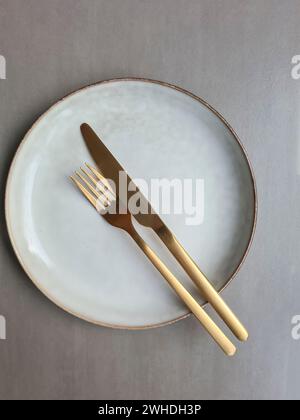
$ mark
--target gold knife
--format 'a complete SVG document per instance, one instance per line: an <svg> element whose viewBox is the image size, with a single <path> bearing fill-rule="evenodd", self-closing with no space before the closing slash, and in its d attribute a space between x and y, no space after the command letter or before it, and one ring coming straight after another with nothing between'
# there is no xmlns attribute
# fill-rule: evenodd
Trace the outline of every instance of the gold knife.
<svg viewBox="0 0 300 420"><path fill-rule="evenodd" d="M239 340L246 341L248 337L248 332L219 294L214 288L193 260L178 241L175 236L165 224L151 206L148 201L133 182L127 173L93 130L88 124L84 123L80 128L87 147L93 159L105 177L112 180L115 184L116 190L119 191L119 175L120 171L126 174L127 187L130 183L136 187L135 189L127 189L127 201L126 206L132 195L138 192L141 201L140 207L149 211L146 214L141 212L132 215L141 225L152 228L200 290L205 299L209 302Z"/></svg>

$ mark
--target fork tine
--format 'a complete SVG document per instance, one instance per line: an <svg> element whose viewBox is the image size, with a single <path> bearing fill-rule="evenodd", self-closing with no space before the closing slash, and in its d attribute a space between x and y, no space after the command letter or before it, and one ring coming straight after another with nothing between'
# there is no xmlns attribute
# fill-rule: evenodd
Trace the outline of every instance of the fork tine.
<svg viewBox="0 0 300 420"><path fill-rule="evenodd" d="M87 171L86 171L84 167L80 167L81 171L90 179L95 186L97 186L98 180L97 180Z"/></svg>
<svg viewBox="0 0 300 420"><path fill-rule="evenodd" d="M98 179L99 180L103 183L112 194L115 195L114 192L111 187L109 183L105 177L98 171L90 165L87 163L84 164L90 169L90 170Z"/></svg>
<svg viewBox="0 0 300 420"><path fill-rule="evenodd" d="M70 178L74 183L80 190L83 194L90 202L96 209L97 207L97 200L83 185L72 176L70 176Z"/></svg>
<svg viewBox="0 0 300 420"><path fill-rule="evenodd" d="M103 191L101 192L97 191L88 181L84 176L82 176L80 172L76 171L76 174L95 195L97 198L97 204L100 204L100 206L104 211L111 203L111 202L109 198Z"/></svg>
<svg viewBox="0 0 300 420"><path fill-rule="evenodd" d="M93 175L97 177L98 181L97 180L96 186L105 196L109 202L115 201L116 199L116 195L106 178L98 171L90 165L86 163L86 165ZM87 174L88 174L89 178L93 178L93 182L95 182L95 180L92 175L87 172L88 171L82 171Z"/></svg>
<svg viewBox="0 0 300 420"><path fill-rule="evenodd" d="M93 193L97 198L100 198L100 194L88 181L79 171L74 172L76 173L76 174L85 184Z"/></svg>
<svg viewBox="0 0 300 420"><path fill-rule="evenodd" d="M76 171L77 176L82 180L85 184L94 194L104 207L107 207L110 203L109 197L105 195L106 194L102 191L100 192L95 189L88 181L80 172Z"/></svg>
<svg viewBox="0 0 300 420"><path fill-rule="evenodd" d="M108 196L110 195L106 195L106 191L108 191L108 190L104 184L100 181L100 182L91 175L84 167L80 167L81 171L86 175L101 192L107 199L108 200L110 200L112 198ZM114 200L114 197L113 198Z"/></svg>

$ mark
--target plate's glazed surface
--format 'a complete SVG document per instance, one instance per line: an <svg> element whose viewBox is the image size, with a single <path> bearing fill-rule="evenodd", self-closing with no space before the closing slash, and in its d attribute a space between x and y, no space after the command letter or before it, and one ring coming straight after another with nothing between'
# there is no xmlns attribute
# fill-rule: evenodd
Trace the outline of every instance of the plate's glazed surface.
<svg viewBox="0 0 300 420"><path fill-rule="evenodd" d="M125 233L108 225L76 190L67 177L85 161L91 161L81 136L79 127L82 122L88 122L100 136L132 178L143 178L149 181L154 178L204 179L204 220L200 225L185 225L186 215L161 216L218 290L223 288L238 269L248 249L254 230L256 201L254 181L246 156L235 134L217 114L198 98L182 90L162 83L139 79L122 79L99 83L75 92L53 106L38 120L27 134L16 154L9 175L6 198L6 215L10 237L19 260L33 282L56 304L77 316L99 324L123 328L145 328L164 324L186 316L188 312L159 274ZM184 284L197 295L190 281L151 232L139 229Z"/></svg>

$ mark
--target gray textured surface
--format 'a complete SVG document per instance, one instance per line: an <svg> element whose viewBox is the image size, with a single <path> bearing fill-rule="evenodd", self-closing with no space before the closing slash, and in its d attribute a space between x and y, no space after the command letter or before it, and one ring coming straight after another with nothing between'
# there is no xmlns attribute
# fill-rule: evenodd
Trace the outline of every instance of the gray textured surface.
<svg viewBox="0 0 300 420"><path fill-rule="evenodd" d="M1 216L0 267L0 314L7 318L7 341L0 340L0 398L209 398L300 398L300 342L291 339L291 317L300 313L299 213L300 137L298 121L300 82L291 78L291 57L299 52L299 20L300 6L298 1L184 0L81 0L54 0L50 2L35 0L0 0L0 53L7 58L7 80L0 80L0 99L1 195L3 203L6 177L11 159L24 134L36 117L61 96L83 85L102 79L129 75L159 79L177 84L201 96L219 110L238 132L249 154L256 175L259 197L259 218L254 244L243 268L224 295L248 325L252 339L240 348L236 358L228 359L214 346L192 318L162 329L140 332L110 330L90 325L67 314L53 305L36 290L21 269L9 244L2 207Z"/></svg>

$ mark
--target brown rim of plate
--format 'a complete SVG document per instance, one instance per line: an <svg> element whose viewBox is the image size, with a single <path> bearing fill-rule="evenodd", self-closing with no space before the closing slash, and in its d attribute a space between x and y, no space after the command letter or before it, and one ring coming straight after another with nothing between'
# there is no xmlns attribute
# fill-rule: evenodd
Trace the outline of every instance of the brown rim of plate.
<svg viewBox="0 0 300 420"><path fill-rule="evenodd" d="M171 320L159 323L141 326L132 326L109 324L93 320L75 312L56 301L51 297L45 289L38 284L38 280L32 275L20 255L15 244L10 224L10 220L8 214L8 192L15 163L20 152L30 133L40 121L47 115L49 111L61 102L78 93L95 86L111 83L131 81L151 83L170 88L185 94L196 100L206 107L211 111L222 121L232 134L240 148L249 168L253 189L254 203L253 213L254 215L250 237L244 253L232 274L229 277L222 288L217 292L221 293L226 288L236 275L240 269L247 256L253 240L257 219L257 192L256 183L252 167L246 151L240 139L234 130L221 114L217 111L203 99L184 89L169 83L146 78L132 77L121 77L119 78L114 78L101 81L90 84L76 90L66 95L54 103L41 115L36 119L23 138L16 151L10 166L6 185L5 196L5 214L8 232L14 251L23 269L35 286L52 302L65 311L79 318L96 325L117 329L130 330L145 330L165 326L186 318L192 313L189 311L185 314ZM203 308L209 303L205 302L202 306Z"/></svg>

